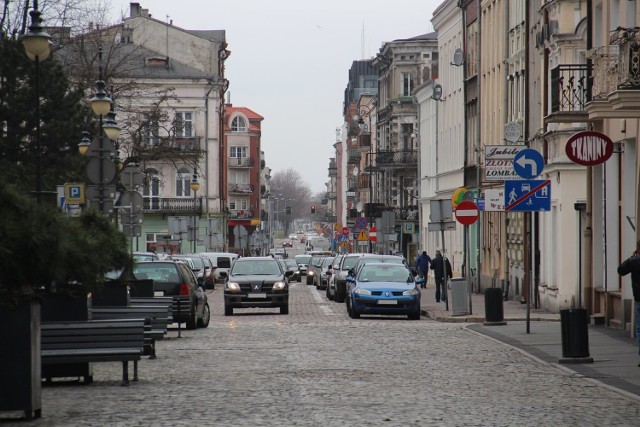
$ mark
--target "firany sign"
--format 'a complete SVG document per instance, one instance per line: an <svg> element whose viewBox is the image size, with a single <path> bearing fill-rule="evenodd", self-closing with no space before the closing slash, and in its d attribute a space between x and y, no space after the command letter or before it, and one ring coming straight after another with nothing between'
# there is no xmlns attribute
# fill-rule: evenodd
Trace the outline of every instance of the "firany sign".
<svg viewBox="0 0 640 427"><path fill-rule="evenodd" d="M485 157L484 161L485 171L485 180L490 181L518 180L523 179L515 172L513 165L514 157L521 151L527 148L526 146L487 145L485 148Z"/></svg>
<svg viewBox="0 0 640 427"><path fill-rule="evenodd" d="M600 164L609 159L612 155L614 146L612 140L607 136L599 132L593 131L583 131L575 134L568 140L565 148L568 158L575 163L586 166L592 166Z"/></svg>

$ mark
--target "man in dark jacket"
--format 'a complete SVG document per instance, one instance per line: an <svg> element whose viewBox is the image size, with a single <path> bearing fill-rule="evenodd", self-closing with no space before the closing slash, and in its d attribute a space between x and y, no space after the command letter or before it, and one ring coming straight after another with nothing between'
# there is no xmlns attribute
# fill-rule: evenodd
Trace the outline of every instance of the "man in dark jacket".
<svg viewBox="0 0 640 427"><path fill-rule="evenodd" d="M634 316L636 337L638 345L639 353L640 355L640 239L636 245L636 249L631 256L620 264L617 270L618 274L623 276L631 273L631 280L634 303ZM640 368L640 363L638 365Z"/></svg>
<svg viewBox="0 0 640 427"><path fill-rule="evenodd" d="M428 255L426 251L423 251L421 255L417 258L415 267L420 277L425 279L424 283L421 284L420 288L426 288L429 268L432 261Z"/></svg>
<svg viewBox="0 0 640 427"><path fill-rule="evenodd" d="M440 251L441 250L436 250L436 254L431 263L431 269L434 270L434 274L436 287L436 295L435 293L436 302L445 301L447 300L447 286L445 278L452 278L452 269L448 259L444 259Z"/></svg>

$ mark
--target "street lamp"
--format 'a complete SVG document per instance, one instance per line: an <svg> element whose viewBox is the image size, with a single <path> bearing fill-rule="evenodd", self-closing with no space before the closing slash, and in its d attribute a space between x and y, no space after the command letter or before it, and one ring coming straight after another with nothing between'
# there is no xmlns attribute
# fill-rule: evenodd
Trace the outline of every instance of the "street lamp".
<svg viewBox="0 0 640 427"><path fill-rule="evenodd" d="M36 152L37 156L36 165L36 199L37 203L41 203L42 187L42 170L43 156L40 135L40 100L39 77L39 62L48 58L51 52L50 43L50 35L43 31L41 25L40 12L38 8L37 0L34 0L34 8L30 11L31 23L29 30L21 39L23 43L27 57L35 62L35 82L36 104Z"/></svg>
<svg viewBox="0 0 640 427"><path fill-rule="evenodd" d="M372 151L373 143L369 139L368 173L368 207L367 212L369 228L373 227L373 205L372 198L373 194L372 187L373 170L372 165L373 149ZM369 127L364 121L363 117L369 118L371 112L369 107L361 106L359 110L359 117L358 124L362 132L369 131ZM369 237L368 248L370 254L372 251L372 241Z"/></svg>
<svg viewBox="0 0 640 427"><path fill-rule="evenodd" d="M197 239L196 231L197 227L196 228L197 214L197 192L200 188L200 184L198 181L196 171L194 170L193 178L190 184L190 188L194 193L194 209L196 212L193 219L192 237L192 249L193 247L192 253L196 253Z"/></svg>

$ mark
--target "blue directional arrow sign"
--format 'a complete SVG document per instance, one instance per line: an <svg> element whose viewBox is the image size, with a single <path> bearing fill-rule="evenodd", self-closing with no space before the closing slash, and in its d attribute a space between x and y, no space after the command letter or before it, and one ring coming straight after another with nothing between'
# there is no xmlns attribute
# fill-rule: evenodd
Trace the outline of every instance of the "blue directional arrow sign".
<svg viewBox="0 0 640 427"><path fill-rule="evenodd" d="M524 179L531 179L537 177L542 171L544 167L544 159L541 153L533 149L523 149L513 157L513 166L514 170L518 175Z"/></svg>
<svg viewBox="0 0 640 427"><path fill-rule="evenodd" d="M504 204L506 212L523 212L546 211L550 211L551 189L551 184L550 180L511 180L505 182L505 199Z"/></svg>

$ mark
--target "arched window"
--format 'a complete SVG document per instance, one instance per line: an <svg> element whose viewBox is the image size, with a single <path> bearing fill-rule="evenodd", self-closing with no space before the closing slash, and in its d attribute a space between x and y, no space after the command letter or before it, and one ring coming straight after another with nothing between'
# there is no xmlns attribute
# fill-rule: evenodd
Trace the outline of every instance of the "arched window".
<svg viewBox="0 0 640 427"><path fill-rule="evenodd" d="M246 122L244 118L240 116L236 116L232 121L231 128L232 132L246 132L247 130L247 126Z"/></svg>
<svg viewBox="0 0 640 427"><path fill-rule="evenodd" d="M190 186L192 175L187 168L180 168L176 176L176 197L190 197L191 190Z"/></svg>

